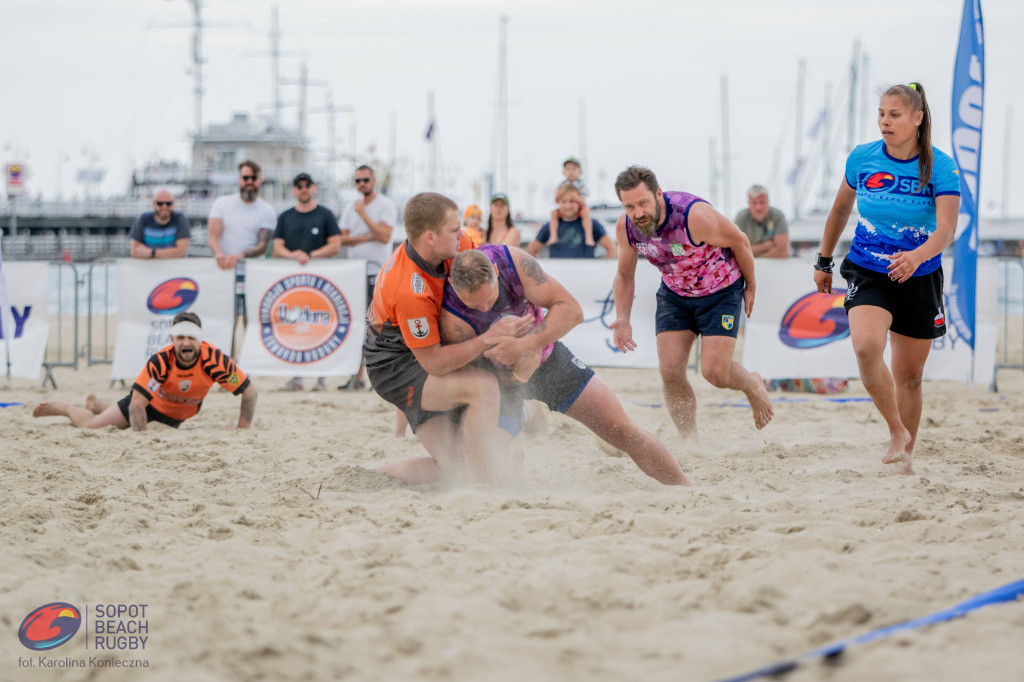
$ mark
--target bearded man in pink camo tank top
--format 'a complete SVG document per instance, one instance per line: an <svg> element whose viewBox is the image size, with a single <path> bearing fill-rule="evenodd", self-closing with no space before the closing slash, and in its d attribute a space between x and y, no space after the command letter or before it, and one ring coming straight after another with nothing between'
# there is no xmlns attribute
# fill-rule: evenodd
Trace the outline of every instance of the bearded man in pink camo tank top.
<svg viewBox="0 0 1024 682"><path fill-rule="evenodd" d="M748 238L732 222L699 197L683 192L662 192L653 171L640 166L630 166L619 175L614 186L626 212L617 222L618 268L613 287L617 320L611 325L615 347L624 352L637 349L629 320L635 293L635 268L641 254L662 272L662 282L657 294L656 333L659 365L667 407L679 432L685 437L697 437L695 394L686 374L689 354L698 335L703 336L700 372L713 386L743 391L751 406L756 429L761 429L772 420L773 409L761 377L732 360L741 310L749 317L753 308L755 289L754 260Z"/></svg>

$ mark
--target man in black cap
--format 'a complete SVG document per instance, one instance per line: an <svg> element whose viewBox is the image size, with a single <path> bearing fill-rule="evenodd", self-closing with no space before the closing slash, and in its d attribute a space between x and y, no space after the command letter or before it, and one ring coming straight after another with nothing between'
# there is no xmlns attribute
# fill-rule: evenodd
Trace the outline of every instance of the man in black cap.
<svg viewBox="0 0 1024 682"><path fill-rule="evenodd" d="M341 246L341 234L335 215L328 209L315 203L316 185L308 173L300 173L293 179L293 192L298 204L279 215L273 238L273 257L294 259L303 267L313 258L329 258L338 254ZM294 377L281 390L298 391L303 389L302 378ZM323 376L317 382L313 390L322 392L326 388Z"/></svg>

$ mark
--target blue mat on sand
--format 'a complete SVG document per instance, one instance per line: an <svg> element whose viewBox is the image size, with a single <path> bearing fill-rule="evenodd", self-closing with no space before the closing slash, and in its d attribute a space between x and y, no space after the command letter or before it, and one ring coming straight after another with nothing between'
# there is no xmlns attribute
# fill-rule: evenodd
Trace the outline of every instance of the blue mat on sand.
<svg viewBox="0 0 1024 682"><path fill-rule="evenodd" d="M1024 580L1020 580L976 596L948 609L936 612L921 618L881 628L816 649L795 658L782 661L735 677L724 678L718 682L745 682L765 677L782 675L805 663L820 658L830 659L839 655L848 647L869 642L886 637L894 633L951 620L988 605L1013 601L1024 596Z"/></svg>
<svg viewBox="0 0 1024 682"><path fill-rule="evenodd" d="M823 397L819 397L814 400L838 403L856 403L871 402L871 397L833 397L829 398ZM802 403L811 402L811 398L800 397L802 398L771 398L772 404L791 403ZM749 408L748 402L735 402L733 403L717 403L709 405L711 407L734 407Z"/></svg>

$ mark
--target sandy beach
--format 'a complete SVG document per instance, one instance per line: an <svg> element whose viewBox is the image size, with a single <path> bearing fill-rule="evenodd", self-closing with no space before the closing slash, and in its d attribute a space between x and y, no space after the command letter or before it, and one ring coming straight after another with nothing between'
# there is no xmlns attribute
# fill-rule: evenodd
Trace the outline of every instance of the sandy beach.
<svg viewBox="0 0 1024 682"><path fill-rule="evenodd" d="M55 370L59 390L41 391L37 382L16 381L2 401L26 403L2 409L0 498L5 568L0 577L0 680L21 680L713 680L748 671L837 640L945 609L978 593L1024 578L1024 376L1018 371L999 372L999 392L928 382L914 476L897 476L880 463L887 432L857 381L841 396L774 393L776 420L758 433L739 393L719 391L697 378L701 445L686 445L674 434L654 371L599 370L633 417L667 443L694 483L693 489L664 488L638 471L629 459L607 454L580 424L552 414L547 438L519 440L526 453L526 480L512 488L408 489L371 470L384 461L422 453L415 439L392 437L393 410L371 393L276 393L277 379L256 379L261 392L253 430L233 433L239 402L221 390L211 393L200 415L177 430L79 432L61 418L32 419L32 406L48 397L119 399L127 390L110 385L108 366ZM814 662L792 673L789 680L1003 680L1024 678L1020 650L1024 603L989 606L957 621L907 632L850 650L832 666ZM92 610L98 604L148 604L147 649L114 654L94 651L90 625L51 658L147 659L149 668L23 668L17 659L30 656L14 634L30 610L56 600Z"/></svg>

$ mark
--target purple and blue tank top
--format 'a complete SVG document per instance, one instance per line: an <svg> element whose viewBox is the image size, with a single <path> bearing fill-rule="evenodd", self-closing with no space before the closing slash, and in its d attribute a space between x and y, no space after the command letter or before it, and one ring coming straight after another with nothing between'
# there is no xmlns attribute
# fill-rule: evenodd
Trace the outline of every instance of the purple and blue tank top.
<svg viewBox="0 0 1024 682"><path fill-rule="evenodd" d="M506 316L511 315L519 317L529 314L533 316L536 325L541 323L545 315L544 309L528 301L520 278L507 246L498 244L487 244L478 248L497 268L499 295L491 310L484 312L470 308L462 302L448 283L446 283L443 300L443 308L455 315L471 326L478 335L483 334L493 323ZM548 344L541 351L541 362L546 361L553 349L553 344Z"/></svg>

